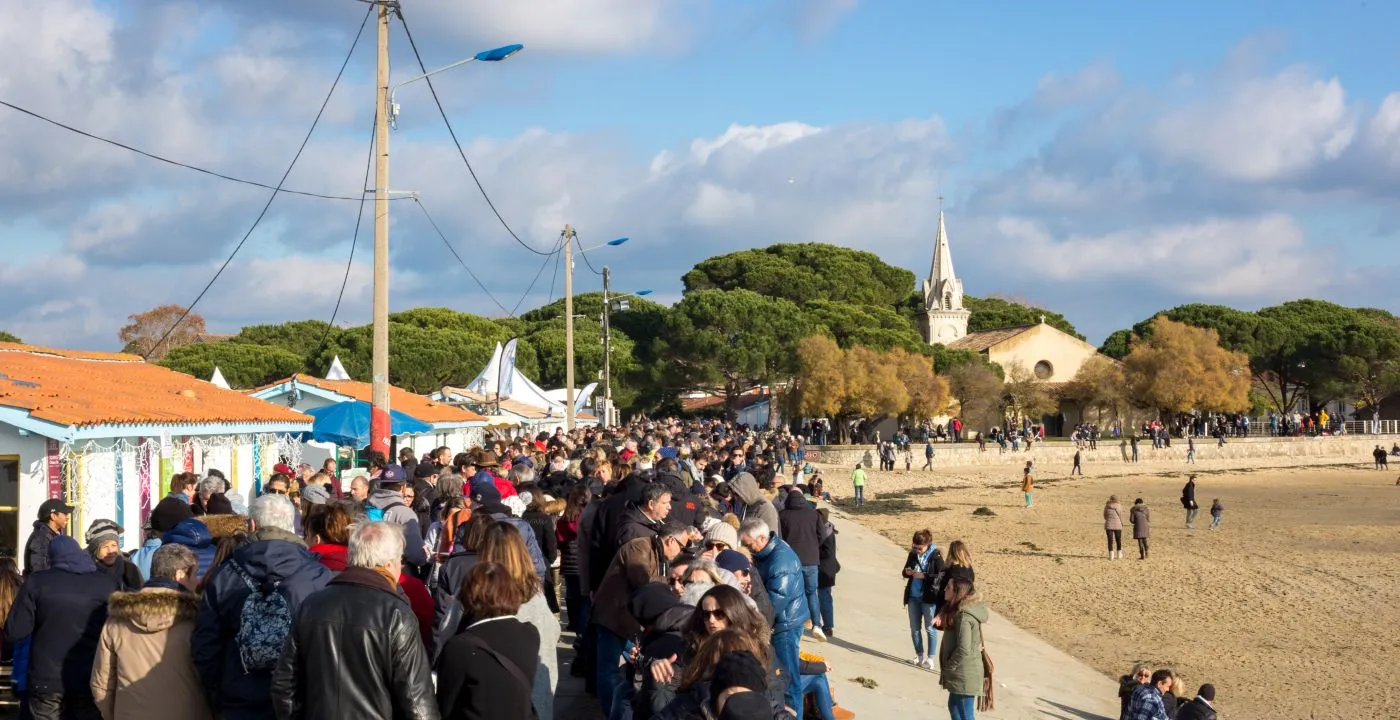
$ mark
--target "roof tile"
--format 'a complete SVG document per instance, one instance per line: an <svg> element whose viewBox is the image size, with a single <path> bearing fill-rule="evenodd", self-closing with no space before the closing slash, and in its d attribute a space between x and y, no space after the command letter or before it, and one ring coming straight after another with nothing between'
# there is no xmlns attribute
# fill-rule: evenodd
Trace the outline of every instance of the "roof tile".
<svg viewBox="0 0 1400 720"><path fill-rule="evenodd" d="M425 397L394 386L390 386L390 404L393 409L428 423L459 422L473 422L484 421L485 417L468 409L431 400ZM315 387L366 402L373 402L371 383L351 380L330 380L301 374L293 376L297 383ZM269 385L274 386L289 382L292 378L288 378Z"/></svg>

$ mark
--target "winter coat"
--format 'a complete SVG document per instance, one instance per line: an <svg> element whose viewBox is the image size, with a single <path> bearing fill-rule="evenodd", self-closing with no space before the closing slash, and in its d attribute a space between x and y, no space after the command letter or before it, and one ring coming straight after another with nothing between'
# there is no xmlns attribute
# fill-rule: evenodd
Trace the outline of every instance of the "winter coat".
<svg viewBox="0 0 1400 720"><path fill-rule="evenodd" d="M190 657L190 643L200 599L192 593L161 587L147 587L135 592L119 592L111 595L108 607L108 619L102 631L91 674L90 686L95 701L105 720L212 720L213 716Z"/></svg>
<svg viewBox="0 0 1400 720"><path fill-rule="evenodd" d="M117 588L116 582L110 575L99 573L91 556L70 537L61 534L53 539L47 552L51 568L33 573L20 587L5 625L5 637L12 644L31 637L27 679L28 690L38 693L79 693L85 695L89 692L93 658L107 617L108 598Z"/></svg>
<svg viewBox="0 0 1400 720"><path fill-rule="evenodd" d="M607 495L587 508L581 522L580 534L587 536L589 542L587 564L589 571L590 590L597 591L622 543L618 541L619 534L630 509L641 500L646 481L644 477L634 473L609 488ZM592 510L595 504L597 509L593 511L591 523L587 510ZM587 526L587 533L582 529Z"/></svg>
<svg viewBox="0 0 1400 720"><path fill-rule="evenodd" d="M558 555L559 549L556 535L554 518L549 514L539 510L528 510L521 516L532 528L545 563L546 567L552 566Z"/></svg>
<svg viewBox="0 0 1400 720"><path fill-rule="evenodd" d="M579 558L579 537L578 532L579 522L578 518L571 522L559 518L555 523L554 535L560 558L560 572L564 575L580 575Z"/></svg>
<svg viewBox="0 0 1400 720"><path fill-rule="evenodd" d="M1178 707L1175 720L1216 720L1217 716L1216 710L1201 698L1197 697L1189 702L1182 703Z"/></svg>
<svg viewBox="0 0 1400 720"><path fill-rule="evenodd" d="M1149 538L1150 532L1150 512L1146 504L1135 504L1130 511L1130 521L1133 526L1133 539L1145 539Z"/></svg>
<svg viewBox="0 0 1400 720"><path fill-rule="evenodd" d="M422 581L404 571L399 578L399 587L408 602L419 624L420 635L425 648L431 645L434 620L434 610L433 599L426 586ZM319 562L334 574L339 573L348 567L348 547L329 543L312 546L308 549L319 556Z"/></svg>
<svg viewBox="0 0 1400 720"><path fill-rule="evenodd" d="M431 590L434 612L431 640L428 644L429 657L435 664L444 645L460 630L461 612L460 603L457 598L467 574L478 563L479 557L475 551L463 551L454 554L442 563L438 574L437 583Z"/></svg>
<svg viewBox="0 0 1400 720"><path fill-rule="evenodd" d="M627 609L627 602L633 593L650 582L662 582L664 572L661 551L654 538L638 538L629 542L619 550L594 597L592 616L594 623L623 638L630 638L640 632L640 626ZM799 587L801 582L799 567Z"/></svg>
<svg viewBox="0 0 1400 720"><path fill-rule="evenodd" d="M981 653L983 640L982 633L982 624L986 622L989 614L987 605L982 602L975 602L960 609L953 627L945 630L943 639L939 646L940 685L951 694L979 696L983 695L984 666Z"/></svg>
<svg viewBox="0 0 1400 720"><path fill-rule="evenodd" d="M823 525L818 566L818 588L825 588L834 587L837 575L841 568L837 555L836 537L838 532L832 523L824 521Z"/></svg>
<svg viewBox="0 0 1400 720"><path fill-rule="evenodd" d="M211 530L202 520L192 517L181 521L162 536L162 544L178 544L189 548L195 555L199 564L196 573L196 577L204 577L216 554L217 550Z"/></svg>
<svg viewBox="0 0 1400 720"><path fill-rule="evenodd" d="M419 567L426 565L427 556L417 514L405 504L401 493L383 489L374 489L367 499L368 504L383 511L383 520L402 527L405 539L404 559L408 564Z"/></svg>
<svg viewBox="0 0 1400 720"><path fill-rule="evenodd" d="M1129 704L1133 693L1140 684L1135 677L1128 675L1124 675L1119 677L1119 686L1118 695L1121 704L1119 720L1127 720Z"/></svg>
<svg viewBox="0 0 1400 720"><path fill-rule="evenodd" d="M792 492L787 495L783 510L779 512L782 538L797 555L802 566L817 566L820 559L820 548L823 524L821 516L805 496L797 492Z"/></svg>
<svg viewBox="0 0 1400 720"><path fill-rule="evenodd" d="M117 582L118 590L125 592L133 592L141 589L145 582L138 567L121 553L117 553L114 557L111 565L105 564L93 556L99 572L109 575ZM89 551L90 555L92 551L90 547Z"/></svg>
<svg viewBox="0 0 1400 720"><path fill-rule="evenodd" d="M930 552L927 563L924 567L920 567L918 554L910 550L903 569L923 572L925 576L921 585L920 602L931 605L941 605L944 597L941 593L944 583L944 574L947 566L941 552L936 546L932 546ZM907 605L911 595L914 579L907 577L903 595L903 604Z"/></svg>
<svg viewBox="0 0 1400 720"><path fill-rule="evenodd" d="M528 602L521 606L515 618L530 625L537 631L542 649L533 664L533 686L531 696L532 704L539 718L554 718L554 694L558 673L558 655L555 651L561 632L558 616L551 612L543 592L537 592ZM527 665L521 667L527 675L531 673L531 667Z"/></svg>
<svg viewBox="0 0 1400 720"><path fill-rule="evenodd" d="M1118 502L1113 502L1105 505L1103 512L1105 524L1105 530L1116 530L1120 531L1123 529L1122 506Z"/></svg>
<svg viewBox="0 0 1400 720"><path fill-rule="evenodd" d="M143 580L150 580L151 565L151 561L155 551L159 549L163 543L160 538L148 538L139 549L132 554L131 559L137 566L142 576Z"/></svg>
<svg viewBox="0 0 1400 720"><path fill-rule="evenodd" d="M635 506L628 509L623 518L622 523L615 534L615 540L619 548L632 540L639 538L655 538L664 521L655 521L651 519Z"/></svg>
<svg viewBox="0 0 1400 720"><path fill-rule="evenodd" d="M664 486L671 491L672 497L671 511L665 520L692 527L701 528L705 516L701 504L691 491L691 485L679 474L668 473L657 475L655 482Z"/></svg>
<svg viewBox="0 0 1400 720"><path fill-rule="evenodd" d="M780 517L776 508L768 499L759 488L756 478L750 472L741 472L729 482L734 497L741 501L745 506L739 519L744 520L755 518L761 519L768 525L769 529L780 536L782 531Z"/></svg>
<svg viewBox="0 0 1400 720"><path fill-rule="evenodd" d="M544 581L548 566L545 561L541 547L535 535L534 529L530 523L519 517L515 517L505 505L496 503L480 505L473 512L478 515L486 515L495 520L509 523L515 527L520 534L533 563L537 575Z"/></svg>
<svg viewBox="0 0 1400 720"><path fill-rule="evenodd" d="M274 584L284 593L294 618L307 597L326 586L331 579L331 573L297 536L277 528L264 528L250 534L250 542L235 550L230 560L216 569L206 585L191 642L192 656L203 688L213 708L227 720L264 720L274 714L271 696L271 670L244 671L236 638L241 625L242 607L250 591L236 570L228 562L236 563L257 583L264 586Z"/></svg>
<svg viewBox="0 0 1400 720"><path fill-rule="evenodd" d="M36 521L33 525L33 529L25 547L23 577L28 578L32 573L48 569L50 565L49 556L49 544L57 534L46 521Z"/></svg>
<svg viewBox="0 0 1400 720"><path fill-rule="evenodd" d="M752 558L766 588L774 608L775 616L772 628L774 634L802 629L810 616L805 593L804 578L801 565L795 553L776 534L770 533L768 544Z"/></svg>
<svg viewBox="0 0 1400 720"><path fill-rule="evenodd" d="M640 643L641 686L633 700L633 720L648 720L661 711L675 698L683 669L689 661L689 654L684 636L684 631L694 612L694 608L687 605L678 605L663 612L655 621ZM655 660L666 659L674 656L678 659L672 663L674 673L672 680L666 683L657 683L649 671L650 663Z"/></svg>
<svg viewBox="0 0 1400 720"><path fill-rule="evenodd" d="M542 646L536 627L512 617L501 617L471 624L447 642L439 659L437 698L439 711L443 720L536 720L532 704L533 683L527 688L496 659L475 647L464 636L469 635L481 640L499 654L513 661L525 675L525 680L532 680L529 669L537 662Z"/></svg>
<svg viewBox="0 0 1400 720"><path fill-rule="evenodd" d="M1198 508L1196 497L1196 484L1194 480L1190 480L1183 486L1181 501L1184 509L1194 509Z"/></svg>
<svg viewBox="0 0 1400 720"><path fill-rule="evenodd" d="M278 720L339 720L362 717L438 720L429 662L421 642L417 618L397 586L372 568L348 567L323 589L305 598L297 612L296 621L273 675L270 690Z"/></svg>
<svg viewBox="0 0 1400 720"><path fill-rule="evenodd" d="M673 701L657 714L653 716L653 720L715 720L716 716L712 711L711 694L711 680L704 680L678 693ZM771 720L791 720L794 716L786 711L784 697L787 686L787 678L779 673L775 664L771 664L768 670L768 680L765 694L773 711Z"/></svg>

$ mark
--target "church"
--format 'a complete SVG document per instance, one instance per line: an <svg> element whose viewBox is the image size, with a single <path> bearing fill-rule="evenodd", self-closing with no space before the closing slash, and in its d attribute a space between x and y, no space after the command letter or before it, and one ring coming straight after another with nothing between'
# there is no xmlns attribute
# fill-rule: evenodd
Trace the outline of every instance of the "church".
<svg viewBox="0 0 1400 720"><path fill-rule="evenodd" d="M1037 378L1052 384L1064 383L1073 379L1083 364L1099 352L1095 346L1045 323L1043 315L1037 324L967 332L971 312L965 308L963 283L955 274L943 210L940 209L930 275L923 283L923 307L919 316L921 334L926 342L978 353L1005 369L1017 363L1034 372ZM1066 433L1081 421L1079 409L1066 402L1059 414L1044 419L1047 434L1060 435Z"/></svg>

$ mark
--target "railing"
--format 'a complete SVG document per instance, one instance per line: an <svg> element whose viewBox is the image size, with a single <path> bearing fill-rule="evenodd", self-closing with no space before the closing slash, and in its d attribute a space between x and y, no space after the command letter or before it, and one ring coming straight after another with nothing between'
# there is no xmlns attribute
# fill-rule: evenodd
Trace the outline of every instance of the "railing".
<svg viewBox="0 0 1400 720"><path fill-rule="evenodd" d="M1348 421L1344 423L1345 433L1351 435L1360 435L1383 434L1387 435L1400 434L1400 420L1381 420L1375 422L1367 420L1363 421Z"/></svg>

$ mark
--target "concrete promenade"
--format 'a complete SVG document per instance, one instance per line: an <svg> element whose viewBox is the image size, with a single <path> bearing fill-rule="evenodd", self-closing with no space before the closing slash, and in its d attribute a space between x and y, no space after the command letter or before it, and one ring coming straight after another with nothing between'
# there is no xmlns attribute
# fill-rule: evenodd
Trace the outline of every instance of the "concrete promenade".
<svg viewBox="0 0 1400 720"><path fill-rule="evenodd" d="M949 717L946 707L947 694L939 687L937 672L918 669L910 664L913 653L906 612L901 603L904 582L900 575L907 551L832 508L831 517L838 529L838 555L842 568L835 589L836 638L826 643L803 639L803 650L824 655L836 666L829 676L838 704L867 719L926 718L941 720ZM995 612L995 588L991 588L993 614L984 628L987 649L995 667L997 710L979 714L978 718L1082 720L1115 720L1118 716L1117 683L1018 627ZM858 677L873 679L878 685L870 690L853 681ZM942 547L952 539L936 537Z"/></svg>

